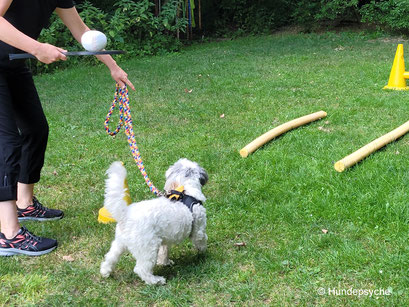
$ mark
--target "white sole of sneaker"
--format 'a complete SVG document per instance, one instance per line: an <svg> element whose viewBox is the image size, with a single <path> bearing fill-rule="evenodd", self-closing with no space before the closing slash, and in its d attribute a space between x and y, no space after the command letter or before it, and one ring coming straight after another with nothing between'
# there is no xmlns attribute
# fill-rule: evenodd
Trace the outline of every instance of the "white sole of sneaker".
<svg viewBox="0 0 409 307"><path fill-rule="evenodd" d="M37 252L31 251L26 251L13 248L0 248L0 256L15 256L19 255L36 256L40 256L49 253L54 250L57 246L56 246L49 249L42 251L35 251Z"/></svg>
<svg viewBox="0 0 409 307"><path fill-rule="evenodd" d="M43 218L27 217L18 217L18 220L21 221L41 221L39 222L49 221L58 220L63 218L63 216L59 216L61 217L47 218Z"/></svg>

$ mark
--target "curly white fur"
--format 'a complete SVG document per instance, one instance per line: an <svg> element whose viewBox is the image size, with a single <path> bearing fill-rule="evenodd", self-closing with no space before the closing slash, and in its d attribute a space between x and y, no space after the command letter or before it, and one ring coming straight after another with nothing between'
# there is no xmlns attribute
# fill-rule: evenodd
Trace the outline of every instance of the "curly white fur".
<svg viewBox="0 0 409 307"><path fill-rule="evenodd" d="M182 203L178 201L172 201L164 197L133 203L128 207L124 199L125 194L124 183L126 176L126 170L121 162L114 162L107 171L108 177L106 181L105 198L104 206L110 212L117 222L115 237L110 249L101 265L100 272L104 277L108 277L124 251L129 250L136 260L134 271L140 278L148 284L166 284L165 277L152 275L155 264L168 265L172 263L168 258L168 246L179 243L190 236L195 247L200 251L205 251L207 246L206 223L206 209L199 204L193 206L192 212ZM194 162L185 159L181 159L167 170L166 177L165 190L170 190L180 185L184 186L185 194L193 197L202 202L206 200L200 188L207 182L208 176L204 169Z"/></svg>

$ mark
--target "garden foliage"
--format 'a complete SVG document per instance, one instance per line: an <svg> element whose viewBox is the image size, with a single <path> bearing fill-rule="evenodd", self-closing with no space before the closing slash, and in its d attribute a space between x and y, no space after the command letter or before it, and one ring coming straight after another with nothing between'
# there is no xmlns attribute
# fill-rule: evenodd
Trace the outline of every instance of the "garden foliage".
<svg viewBox="0 0 409 307"><path fill-rule="evenodd" d="M351 24L370 24L376 26L378 31L385 31L405 34L409 34L409 0L301 0L297 1L285 0L200 0L200 9L201 30L196 23L194 30L194 38L200 38L212 36L226 36L233 37L242 35L270 33L284 26L300 26L306 31L313 31L319 29L330 29L340 25ZM187 24L186 13L187 0L160 0L161 6L159 14L155 14L159 1L149 0L121 0L117 1L101 0L92 1L84 0L77 0L77 8L81 16L90 28L99 30L107 34L109 49L127 50L125 57L132 57L138 55L147 55L177 51L182 45L178 37L186 31ZM71 50L82 50L81 46L77 43L58 17L53 16L49 28L44 30L40 36L40 40ZM66 66L68 63L57 63L45 66L35 61L31 61L32 69L37 72L50 71L59 66ZM69 63L74 63L80 61L96 61L95 57L70 59ZM199 0L194 0L196 7L194 14L197 22L199 11Z"/></svg>
<svg viewBox="0 0 409 307"><path fill-rule="evenodd" d="M137 1L127 0L120 0L115 2L109 11L105 11L89 1L85 1L76 5L80 15L84 21L90 28L104 32L108 40L107 49L127 50L127 54L124 56L130 57L138 55L147 55L177 51L181 47L181 43L176 37L176 31L184 32L186 28L186 20L183 18L177 18L177 11L180 0L168 0L162 9L159 15L155 17L152 0L141 0ZM62 47L68 50L82 50L80 44L74 39L69 31L57 16L53 15L49 27L43 30L38 40ZM31 66L34 71L39 72L49 71L54 69L59 66L64 66L68 64L61 62L45 66L35 61L31 61ZM76 61L96 61L95 57L88 57L86 58L71 58L69 62L72 63Z"/></svg>
<svg viewBox="0 0 409 307"><path fill-rule="evenodd" d="M221 34L230 32L249 33L259 33L270 32L284 25L295 25L302 26L307 30L313 30L323 26L330 27L351 23L369 23L377 26L379 30L409 33L409 0L301 0L297 1L281 0L208 0L204 10L206 27L213 32ZM217 13L210 14L207 10L212 10Z"/></svg>

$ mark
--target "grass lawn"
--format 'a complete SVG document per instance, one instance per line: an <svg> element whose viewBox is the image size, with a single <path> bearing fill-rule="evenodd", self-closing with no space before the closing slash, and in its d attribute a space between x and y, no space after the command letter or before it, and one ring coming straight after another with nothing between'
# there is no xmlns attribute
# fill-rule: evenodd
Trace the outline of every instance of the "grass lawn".
<svg viewBox="0 0 409 307"><path fill-rule="evenodd" d="M132 115L138 144L149 176L156 186L163 188L165 170L179 158L185 157L198 162L208 171L210 179L204 190L208 215L208 250L205 255L198 255L189 242L173 248L170 256L176 263L171 267L157 267L154 273L166 276L167 286L147 286L133 273L134 259L128 254L124 255L110 278L102 279L98 269L114 235L114 224L99 224L96 219L103 200L105 171L114 160L123 160L128 170L131 194L134 201L154 197L149 191L133 160L123 131L114 139L105 134L103 123L113 96L114 84L105 67L79 67L35 78L50 126L50 137L45 166L36 193L45 205L65 210L66 217L59 222L25 223L33 233L59 239L60 246L54 253L38 258L17 257L0 259L0 305L45 305L206 306L409 306L409 201L409 135L404 136L341 174L333 169L334 162L408 121L409 92L384 91L399 39L373 39L364 35L349 33L281 34L194 45L177 54L133 59L119 63L129 74L138 91L130 93ZM320 110L327 111L328 117L289 132L267 144L244 160L238 153L242 147L261 134L287 121ZM377 295L350 295L352 290L376 291ZM327 290L350 291L342 296ZM235 246L244 241L245 247Z"/></svg>

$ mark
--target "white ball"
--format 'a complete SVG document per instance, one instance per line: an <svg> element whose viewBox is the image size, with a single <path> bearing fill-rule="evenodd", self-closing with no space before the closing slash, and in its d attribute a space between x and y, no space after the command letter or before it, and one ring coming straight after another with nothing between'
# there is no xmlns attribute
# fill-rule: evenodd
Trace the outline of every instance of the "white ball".
<svg viewBox="0 0 409 307"><path fill-rule="evenodd" d="M104 33L95 30L91 30L84 33L81 38L81 43L85 50L92 52L95 52L100 51L104 49L107 43L107 39Z"/></svg>

